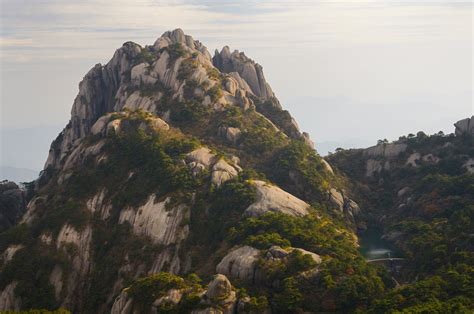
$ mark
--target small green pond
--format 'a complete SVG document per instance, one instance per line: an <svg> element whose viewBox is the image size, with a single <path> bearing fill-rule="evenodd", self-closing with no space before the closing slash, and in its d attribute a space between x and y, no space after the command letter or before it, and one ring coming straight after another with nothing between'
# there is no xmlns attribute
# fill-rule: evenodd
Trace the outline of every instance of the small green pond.
<svg viewBox="0 0 474 314"><path fill-rule="evenodd" d="M374 227L369 227L367 230L358 234L359 237L360 251L367 260L375 259L393 257L398 257L397 252L391 243L386 240L382 239L383 232L380 228Z"/></svg>

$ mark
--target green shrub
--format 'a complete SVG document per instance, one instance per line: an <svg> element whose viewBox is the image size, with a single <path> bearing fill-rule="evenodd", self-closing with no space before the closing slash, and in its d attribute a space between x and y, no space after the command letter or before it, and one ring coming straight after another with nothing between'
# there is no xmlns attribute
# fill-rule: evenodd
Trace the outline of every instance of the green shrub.
<svg viewBox="0 0 474 314"><path fill-rule="evenodd" d="M215 102L221 98L223 94L222 91L221 87L217 84L208 89L207 94L209 96L210 96L212 102Z"/></svg>
<svg viewBox="0 0 474 314"><path fill-rule="evenodd" d="M153 302L153 301L162 296L170 289L181 289L185 287L185 281L180 277L169 273L163 272L150 276L138 279L126 292L138 303L145 307L150 306Z"/></svg>
<svg viewBox="0 0 474 314"><path fill-rule="evenodd" d="M170 56L170 61L174 61L177 59L186 55L186 51L183 46L179 43L174 43L165 48L168 52Z"/></svg>
<svg viewBox="0 0 474 314"><path fill-rule="evenodd" d="M180 67L178 71L177 78L179 80L185 80L189 79L196 69L197 69L198 65L197 61L191 58L190 58L183 60L180 65Z"/></svg>

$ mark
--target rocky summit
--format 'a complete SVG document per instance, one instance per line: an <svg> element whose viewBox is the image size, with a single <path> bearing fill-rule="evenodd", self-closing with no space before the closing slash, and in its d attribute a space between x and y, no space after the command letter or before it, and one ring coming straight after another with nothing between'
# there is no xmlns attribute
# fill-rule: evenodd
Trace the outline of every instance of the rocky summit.
<svg viewBox="0 0 474 314"><path fill-rule="evenodd" d="M63 313L223 313L384 312L415 309L430 301L443 309L469 309L469 282L473 277L459 275L469 258L469 241L464 233L459 240L459 256L454 256L450 244L440 241L435 252L427 258L452 258L462 262L445 271L462 281L452 295L410 299L420 288L444 290L445 273L433 274L413 266L416 249L400 239L410 239L409 226L397 227L397 219L427 194L405 175L441 168L470 182L472 151L470 136L442 137L431 155L427 145L412 138L356 151L341 151L324 161L316 152L308 134L300 131L295 121L279 102L265 78L262 67L243 53L226 47L212 57L205 46L180 30L166 32L148 47L128 42L118 49L106 65L97 64L84 76L73 104L69 123L52 143L45 166L38 179L21 188L7 181L0 184L0 311L46 309ZM360 253L357 233L370 227L375 218L381 226L387 221L386 234L405 250L403 258L409 261L406 272L396 274L380 265L373 264ZM463 199L463 190L443 191L443 203L429 213L442 213L447 203L454 210L465 205L463 201L452 204L450 195ZM418 288L411 280L415 268L421 276L418 280L439 276ZM387 189L399 189L397 196L389 193L376 198L381 183ZM453 218L468 229L470 225L463 213ZM423 218L434 224L440 216ZM400 281L408 289L399 291ZM394 184L400 176L407 180ZM468 134L462 122L458 127Z"/></svg>

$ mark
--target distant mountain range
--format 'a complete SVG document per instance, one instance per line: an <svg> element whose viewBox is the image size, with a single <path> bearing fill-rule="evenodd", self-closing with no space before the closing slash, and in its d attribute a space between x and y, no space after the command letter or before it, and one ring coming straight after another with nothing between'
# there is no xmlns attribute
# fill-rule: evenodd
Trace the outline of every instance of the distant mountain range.
<svg viewBox="0 0 474 314"><path fill-rule="evenodd" d="M5 166L1 166L0 169L0 180L6 180L13 181L18 183L23 182L29 182L34 180L38 177L39 171L37 170L30 169L24 168L20 168Z"/></svg>

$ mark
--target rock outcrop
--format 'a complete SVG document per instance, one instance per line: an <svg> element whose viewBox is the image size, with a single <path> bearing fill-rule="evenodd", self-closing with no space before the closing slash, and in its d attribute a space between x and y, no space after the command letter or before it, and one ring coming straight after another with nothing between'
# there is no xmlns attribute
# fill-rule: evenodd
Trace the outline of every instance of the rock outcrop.
<svg viewBox="0 0 474 314"><path fill-rule="evenodd" d="M303 216L309 213L308 209L310 205L298 198L286 192L278 187L262 181L253 181L252 184L256 187L257 195L257 201L248 207L245 211L245 215L252 216L260 216L267 212L278 212L295 216Z"/></svg>
<svg viewBox="0 0 474 314"><path fill-rule="evenodd" d="M225 45L220 53L216 50L215 55L213 58L213 63L221 72L228 73L232 73L231 75L235 78L238 83L240 79L244 80L251 90L254 95L265 100L275 97L274 94L266 80L263 74L263 68L252 60L247 57L244 53L237 50L231 53L229 47ZM245 84L241 83L241 85L245 86Z"/></svg>
<svg viewBox="0 0 474 314"><path fill-rule="evenodd" d="M2 181L0 184L0 232L1 232L11 227L17 223L25 212L26 210L26 191L13 182L7 181Z"/></svg>
<svg viewBox="0 0 474 314"><path fill-rule="evenodd" d="M403 143L382 143L384 144L379 144L375 146L368 148L364 150L364 155L372 157L376 157L393 158L397 157L400 153L404 152L407 148L407 144Z"/></svg>
<svg viewBox="0 0 474 314"><path fill-rule="evenodd" d="M119 221L121 223L128 222L132 227L134 233L138 235L144 235L150 237L155 243L164 245L175 244L187 237L188 231L188 227L182 223L185 219L189 219L189 210L183 205L175 205L168 209L166 205L170 202L169 198L161 202L156 201L156 195L151 195L146 203L142 206L138 208L128 208L121 211Z"/></svg>
<svg viewBox="0 0 474 314"><path fill-rule="evenodd" d="M224 274L232 278L234 278L249 282L254 282L256 267L257 262L261 254L260 250L257 249L250 246L243 246L233 250L226 255L216 267L216 271L219 273Z"/></svg>
<svg viewBox="0 0 474 314"><path fill-rule="evenodd" d="M474 116L470 117L472 118L468 118L457 121L454 125L455 127L455 135L463 135L465 134L474 136Z"/></svg>

